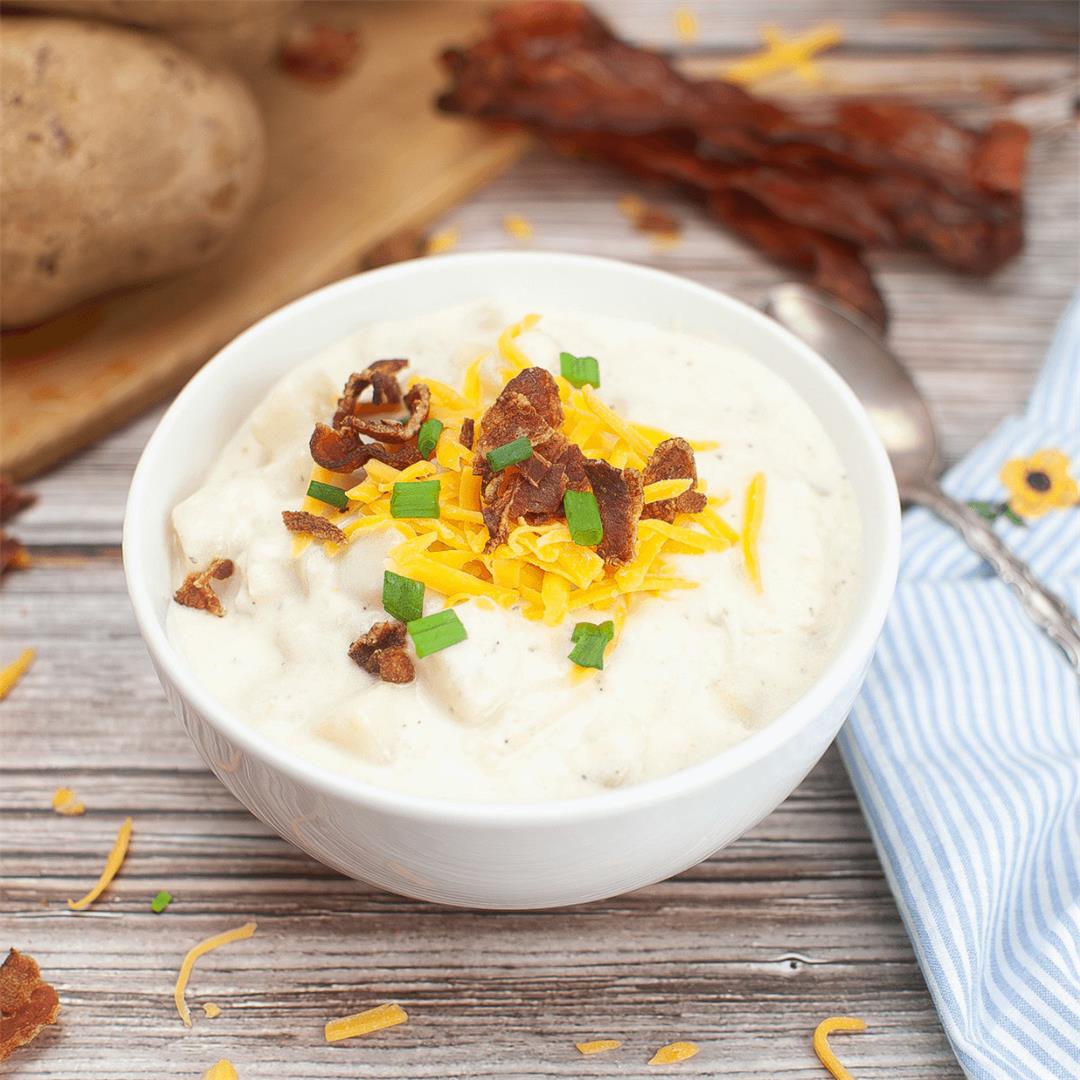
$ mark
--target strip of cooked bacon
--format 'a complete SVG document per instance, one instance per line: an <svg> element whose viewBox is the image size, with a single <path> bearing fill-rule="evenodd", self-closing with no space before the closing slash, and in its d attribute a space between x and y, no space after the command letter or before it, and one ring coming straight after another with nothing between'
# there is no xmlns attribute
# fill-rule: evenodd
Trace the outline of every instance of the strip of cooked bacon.
<svg viewBox="0 0 1080 1080"><path fill-rule="evenodd" d="M234 573L234 563L228 559L216 559L204 570L191 573L174 595L175 601L182 605L201 610L205 610L218 617L224 616L225 612L220 600L210 584L214 580L223 580L228 578Z"/></svg>
<svg viewBox="0 0 1080 1080"><path fill-rule="evenodd" d="M323 517L304 511L294 511L286 510L281 513L283 521L287 529L291 532L308 535L320 541L328 541L333 543L342 544L347 543L347 537L339 527Z"/></svg>
<svg viewBox="0 0 1080 1080"><path fill-rule="evenodd" d="M622 566L632 561L636 552L637 526L644 504L642 473L633 469L618 469L603 461L585 459L585 471L597 501L604 535L596 550L609 566Z"/></svg>
<svg viewBox="0 0 1080 1080"><path fill-rule="evenodd" d="M703 493L693 490L698 478L694 451L687 441L677 436L662 442L655 448L646 465L643 475L643 484L648 485L662 480L691 479L691 488L674 498L661 500L644 505L640 517L657 519L673 523L678 513L697 513L706 508L707 498Z"/></svg>
<svg viewBox="0 0 1080 1080"><path fill-rule="evenodd" d="M59 998L54 988L42 979L38 965L32 957L11 947L0 969L0 1060L4 1060L15 1050L31 1042L47 1026L55 1023L60 1010Z"/></svg>
<svg viewBox="0 0 1080 1080"><path fill-rule="evenodd" d="M400 444L415 440L423 423L427 419L430 409L430 390L425 384L419 383L410 389L404 398L404 403L409 412L408 420L403 423L380 418L360 416L349 416L344 418L339 426L383 443Z"/></svg>
<svg viewBox="0 0 1080 1080"><path fill-rule="evenodd" d="M354 641L349 649L349 657L368 673L378 676L382 681L398 684L404 684L413 681L415 674L413 662L405 648L406 638L406 627L402 622L384 621L374 624L369 631Z"/></svg>

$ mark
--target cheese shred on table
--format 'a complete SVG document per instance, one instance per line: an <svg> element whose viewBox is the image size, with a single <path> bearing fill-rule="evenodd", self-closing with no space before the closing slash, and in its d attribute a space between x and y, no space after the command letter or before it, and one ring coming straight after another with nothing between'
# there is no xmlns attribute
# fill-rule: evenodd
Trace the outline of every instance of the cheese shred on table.
<svg viewBox="0 0 1080 1080"><path fill-rule="evenodd" d="M87 894L76 902L70 899L66 902L71 910L85 910L104 892L119 870L127 853L133 826L132 819L129 817L124 820L119 830L113 847L108 857L104 868L96 884Z"/></svg>
<svg viewBox="0 0 1080 1080"><path fill-rule="evenodd" d="M829 1045L828 1040L829 1035L836 1032L861 1032L866 1030L866 1022L859 1017L833 1016L822 1021L815 1030L813 1037L813 1048L822 1064L836 1080L853 1080L852 1074L842 1065Z"/></svg>
<svg viewBox="0 0 1080 1080"><path fill-rule="evenodd" d="M31 647L23 650L19 657L0 671L0 700L3 700L19 681L35 660L36 652Z"/></svg>
<svg viewBox="0 0 1080 1080"><path fill-rule="evenodd" d="M501 388L483 377L484 353L469 364L461 391L428 377L413 377L409 385L423 381L431 392L430 416L444 424L432 458L400 470L375 460L367 462L364 480L345 491L350 504L344 512L306 497L301 509L321 515L340 527L347 541L362 531L393 529L403 538L389 553L388 568L443 595L445 606L480 597L506 608L516 607L527 619L555 626L569 615L593 611L621 620L638 597L696 588L698 583L677 574L669 556L723 551L738 544L741 536L716 512L727 497L711 497L701 513L677 515L673 523L645 517L639 523L636 557L626 566L611 569L593 549L575 543L565 522L517 525L494 551L485 551L489 534L481 513L480 479L473 471L474 451L461 442L462 427L467 419L476 426ZM562 433L590 458L604 460L618 468L643 469L654 449L671 436L668 432L621 418L588 383L579 388L556 376L564 414ZM435 478L440 482L439 519L394 518L391 512L391 493L396 483ZM501 331L496 346L504 382L532 365L516 339L537 324L541 317L532 313ZM752 582L761 591L756 549L765 481L760 474L752 482L754 512L746 517L751 536L743 536L743 552ZM646 504L676 497L690 488L688 478L654 482L645 488ZM310 478L343 487L343 478L315 466ZM297 536L292 543L294 556L308 548L310 538ZM716 442L690 441L694 450L716 449ZM323 544L324 554L334 557L344 545Z"/></svg>
<svg viewBox="0 0 1080 1080"><path fill-rule="evenodd" d="M51 804L54 811L59 814L67 816L77 816L85 813L86 807L73 790L66 787L60 787L54 794Z"/></svg>
<svg viewBox="0 0 1080 1080"><path fill-rule="evenodd" d="M623 1044L618 1040L595 1040L576 1044L577 1050L583 1055L592 1055L607 1052L620 1048Z"/></svg>
<svg viewBox="0 0 1080 1080"><path fill-rule="evenodd" d="M408 1018L407 1013L397 1004L390 1003L379 1006L357 1014L327 1022L324 1030L325 1040L330 1043L364 1035L406 1022Z"/></svg>
<svg viewBox="0 0 1080 1080"><path fill-rule="evenodd" d="M255 932L258 925L254 922L249 922L238 928L207 938L190 949L182 962L174 988L174 1000L178 1014L186 1027L192 1027L191 1014L185 1000L185 991L195 963L200 957L213 950L236 941L250 938Z"/></svg>
<svg viewBox="0 0 1080 1080"><path fill-rule="evenodd" d="M694 1042L678 1041L661 1047L648 1062L650 1066L673 1064L686 1060L696 1055L699 1051L699 1047Z"/></svg>

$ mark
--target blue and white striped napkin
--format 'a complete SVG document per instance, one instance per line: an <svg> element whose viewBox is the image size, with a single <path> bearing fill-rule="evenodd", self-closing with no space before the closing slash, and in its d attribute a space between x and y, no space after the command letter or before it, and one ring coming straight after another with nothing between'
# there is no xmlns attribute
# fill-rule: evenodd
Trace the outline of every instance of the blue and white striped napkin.
<svg viewBox="0 0 1080 1080"><path fill-rule="evenodd" d="M905 514L900 582L866 685L840 737L842 752L946 1033L968 1077L998 1080L1080 1078L1080 683L1057 648L1030 623L1012 594L947 526L922 509ZM1080 507L1041 508L1076 497L1067 475L1080 475L1080 296L1063 318L1025 415L1011 419L946 477L945 488L960 500L981 500L1008 544L1076 610L1080 607ZM1012 505L1026 516L1021 526L1003 512L1011 493L1001 480L1010 480ZM1025 468L1044 475L1024 489ZM999 479L1007 461L1027 460Z"/></svg>

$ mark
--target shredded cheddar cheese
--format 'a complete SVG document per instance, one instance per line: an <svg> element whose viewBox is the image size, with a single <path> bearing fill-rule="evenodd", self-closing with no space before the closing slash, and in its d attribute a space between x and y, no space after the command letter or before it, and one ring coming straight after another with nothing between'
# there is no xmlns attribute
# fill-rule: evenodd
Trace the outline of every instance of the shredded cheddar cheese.
<svg viewBox="0 0 1080 1080"><path fill-rule="evenodd" d="M67 816L77 816L85 813L86 807L78 798L75 792L71 788L62 787L57 789L52 799L52 808L56 813Z"/></svg>
<svg viewBox="0 0 1080 1080"><path fill-rule="evenodd" d="M436 255L451 251L459 243L460 233L457 228L451 227L439 231L431 235L426 243L425 250L426 255Z"/></svg>
<svg viewBox="0 0 1080 1080"><path fill-rule="evenodd" d="M698 27L696 13L688 7L680 7L673 12L673 22L676 33L680 40L687 42L695 41L698 36Z"/></svg>
<svg viewBox="0 0 1080 1080"><path fill-rule="evenodd" d="M764 474L758 472L751 480L746 494L741 542L747 574L759 593L763 591L758 551L758 539L763 518L766 483Z"/></svg>
<svg viewBox="0 0 1080 1080"><path fill-rule="evenodd" d="M239 1075L234 1065L226 1059L221 1059L208 1069L203 1075L202 1080L239 1080Z"/></svg>
<svg viewBox="0 0 1080 1080"><path fill-rule="evenodd" d="M699 1052L699 1047L692 1042L682 1041L666 1045L657 1050L653 1057L647 1063L652 1066L657 1065L664 1065L677 1063L693 1057Z"/></svg>
<svg viewBox="0 0 1080 1080"><path fill-rule="evenodd" d="M406 1022L408 1018L407 1014L399 1005L391 1003L382 1005L357 1014L327 1022L324 1031L325 1040L330 1043L364 1035Z"/></svg>
<svg viewBox="0 0 1080 1080"><path fill-rule="evenodd" d="M410 385L423 380L431 392L430 416L444 423L432 458L400 470L372 459L366 466L363 480L346 489L348 508L343 512L306 498L302 508L337 523L348 541L367 530L395 529L402 538L388 553L387 568L422 583L440 596L447 608L470 599L517 610L525 618L554 625L590 610L623 620L636 598L695 588L697 583L674 572L671 556L723 552L739 543L740 535L717 513L727 497L711 497L701 513L678 515L673 523L647 518L637 523L638 541L635 557L627 566L609 569L593 549L575 543L565 522L517 525L494 551L486 551L489 534L481 512L481 484L472 467L475 452L461 444L461 428L467 419L477 426L503 384L532 364L516 340L537 325L541 316L531 313L499 333L495 350L478 355L467 365L461 391L429 378L412 377ZM589 457L604 459L616 466L643 469L656 447L672 436L664 430L624 419L588 383L577 389L559 375L556 379L564 414L562 433ZM394 519L389 505L395 483L434 477L441 483L438 519ZM652 482L643 491L646 503L674 498L691 488L687 478ZM343 478L315 467L311 478L344 487ZM294 555L303 554L309 537L294 538ZM341 545L322 544L323 553L332 557ZM694 447L708 450L717 444L699 441ZM493 368L499 368L503 383L495 384Z"/></svg>
<svg viewBox="0 0 1080 1080"><path fill-rule="evenodd" d="M532 238L534 231L531 222L522 215L510 214L505 217L503 223L505 232L513 238L521 240L528 240Z"/></svg>
<svg viewBox="0 0 1080 1080"><path fill-rule="evenodd" d="M776 74L791 70L811 84L820 84L823 80L812 58L817 54L840 43L843 38L843 31L836 24L824 24L799 37L785 39L778 27L770 25L763 27L760 32L766 48L732 65L723 73L726 80L744 85L749 85Z"/></svg>
<svg viewBox="0 0 1080 1080"><path fill-rule="evenodd" d="M611 1051L620 1048L623 1044L618 1040L595 1040L576 1044L576 1048L581 1054L586 1056Z"/></svg>
<svg viewBox="0 0 1080 1080"><path fill-rule="evenodd" d="M19 657L0 671L0 700L4 699L31 666L36 656L36 652L32 647L23 650Z"/></svg>
<svg viewBox="0 0 1080 1080"><path fill-rule="evenodd" d="M822 1064L836 1080L853 1080L852 1074L842 1065L829 1045L828 1040L829 1035L835 1032L862 1032L868 1028L864 1020L855 1017L835 1016L824 1019L817 1027L813 1036L813 1048Z"/></svg>
<svg viewBox="0 0 1080 1080"><path fill-rule="evenodd" d="M238 928L207 938L190 949L183 959L174 988L174 1001L179 1016L186 1027L190 1028L192 1024L190 1011L185 1000L185 991L196 961L208 952L236 941L250 938L255 932L258 925L254 922L249 922Z"/></svg>
<svg viewBox="0 0 1080 1080"><path fill-rule="evenodd" d="M124 860L129 844L133 823L129 816L122 823L111 851L107 858L105 866L97 882L86 895L76 901L68 899L67 904L71 910L85 910L104 892L119 870Z"/></svg>

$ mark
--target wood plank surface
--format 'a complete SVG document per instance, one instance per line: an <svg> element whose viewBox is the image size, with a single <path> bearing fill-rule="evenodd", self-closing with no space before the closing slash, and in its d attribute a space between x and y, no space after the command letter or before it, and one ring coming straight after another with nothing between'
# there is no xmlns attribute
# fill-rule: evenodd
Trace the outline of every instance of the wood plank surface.
<svg viewBox="0 0 1080 1080"><path fill-rule="evenodd" d="M34 568L7 578L0 596L0 661L33 644L39 661L0 708L0 938L35 955L63 998L62 1022L5 1064L11 1077L110 1080L140 1075L195 1077L221 1056L234 1061L242 1078L496 1078L684 1076L814 1080L825 1075L810 1050L810 1034L820 1018L840 1011L866 1017L870 1031L834 1040L858 1080L950 1080L961 1075L945 1040L839 757L833 750L778 810L730 848L673 880L599 904L539 913L473 913L417 904L337 876L267 831L208 774L164 702L129 612L119 559L120 526L130 471L161 410L154 410L39 481L41 500L14 529L33 548ZM958 457L1023 400L1078 271L1077 154L1073 4L999 4L802 3L769 0L750 7L697 3L701 40L678 48L703 66L754 47L759 21L801 30L825 16L843 21L846 46L821 64L835 91L885 84L941 103L974 120L1016 111L1038 125L1029 193L1029 243L1024 255L990 282L961 278L909 257L884 257L877 263L893 314L892 343L915 372L940 417L950 458ZM665 267L757 303L782 275L675 197L659 196L685 223L681 245L658 252L616 212L617 195L635 187L616 175L536 150L445 218L465 250L517 246L501 229L508 212L530 218L536 248L586 251ZM184 951L202 936L251 919L260 923L256 938L203 958L188 991L196 1026L186 1032L171 1005L171 984ZM410 1023L365 1040L328 1047L321 1038L324 1020L394 999L410 1011ZM63 903L94 880L122 817L135 817L134 843L122 874L91 912L73 916ZM661 46L675 45L670 6L650 0L606 4L621 29ZM698 1057L665 1071L644 1064L656 1046L681 1037L702 1045ZM58 818L48 805L59 785L75 787L90 808L83 818ZM575 1040L620 1037L626 1045L615 1054L581 1058ZM177 897L165 916L150 914L148 899L162 887ZM987 78L1012 88L1006 104L986 98ZM222 1016L208 1021L197 1005L219 1003Z"/></svg>
<svg viewBox="0 0 1080 1080"><path fill-rule="evenodd" d="M452 4L411 0L401 3L332 3L330 16L338 25L355 25L363 43L362 61L336 84L312 87L271 66L250 76L268 133L266 179L252 216L223 255L206 266L160 282L91 301L36 328L3 335L3 396L0 408L5 436L0 452L0 469L16 476L34 475L179 387L220 346L255 321L298 296L356 270L363 254L400 229L422 227L491 177L521 152L525 139L455 122L436 113L429 104L442 78L435 58L448 37L478 27L487 4L463 0ZM311 19L320 19L319 5L312 5Z"/></svg>

